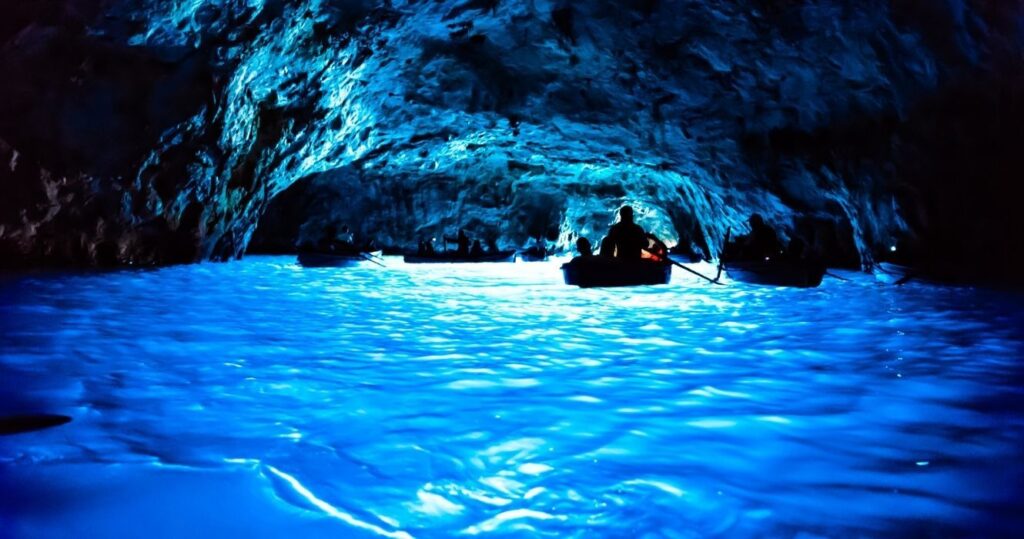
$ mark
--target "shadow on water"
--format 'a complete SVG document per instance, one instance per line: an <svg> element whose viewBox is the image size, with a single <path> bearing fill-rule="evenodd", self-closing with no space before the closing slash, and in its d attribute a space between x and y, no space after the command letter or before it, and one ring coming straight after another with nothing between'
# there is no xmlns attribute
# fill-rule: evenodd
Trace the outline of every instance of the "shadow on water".
<svg viewBox="0 0 1024 539"><path fill-rule="evenodd" d="M4 416L0 416L0 435L10 435L30 432L63 425L71 421L71 417L63 415L39 413L37 414L28 414Z"/></svg>

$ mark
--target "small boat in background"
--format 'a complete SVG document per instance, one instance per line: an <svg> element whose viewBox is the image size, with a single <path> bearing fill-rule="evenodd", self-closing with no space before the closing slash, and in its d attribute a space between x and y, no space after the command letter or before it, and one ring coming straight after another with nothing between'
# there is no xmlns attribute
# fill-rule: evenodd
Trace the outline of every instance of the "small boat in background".
<svg viewBox="0 0 1024 539"><path fill-rule="evenodd" d="M672 266L668 263L651 261L644 259L633 261L627 261L596 256L590 257L578 257L561 266L566 285L575 285L583 288L598 287L611 287L653 285L662 285L670 282Z"/></svg>
<svg viewBox="0 0 1024 539"><path fill-rule="evenodd" d="M545 252L539 252L529 249L526 250L518 251L518 255L519 259L528 262L537 262L544 261L548 260L548 254Z"/></svg>
<svg viewBox="0 0 1024 539"><path fill-rule="evenodd" d="M343 267L353 265L360 262L367 261L373 261L374 258L381 258L383 252L378 250L370 252L354 251L323 252L321 251L301 251L298 255L298 260L299 264L305 267Z"/></svg>
<svg viewBox="0 0 1024 539"><path fill-rule="evenodd" d="M877 281L887 284L902 284L914 278L919 272L908 266L885 262L879 262L874 265L871 271Z"/></svg>
<svg viewBox="0 0 1024 539"><path fill-rule="evenodd" d="M472 254L460 254L456 251L443 251L430 254L410 254L404 256L404 261L411 264L414 263L484 263L515 262L516 250L501 250L503 251L492 252L474 255Z"/></svg>
<svg viewBox="0 0 1024 539"><path fill-rule="evenodd" d="M798 263L785 260L765 260L763 261L746 261L726 262L724 266L727 274L734 280L751 284L777 286L812 288L820 285L826 272L826 266L807 262Z"/></svg>
<svg viewBox="0 0 1024 539"><path fill-rule="evenodd" d="M962 277L970 274L970 269L950 267L949 265L940 268L925 265L919 266L912 266L887 262L877 262L870 270L878 282L900 286L912 282L926 283L935 285L954 284L961 284L976 282Z"/></svg>

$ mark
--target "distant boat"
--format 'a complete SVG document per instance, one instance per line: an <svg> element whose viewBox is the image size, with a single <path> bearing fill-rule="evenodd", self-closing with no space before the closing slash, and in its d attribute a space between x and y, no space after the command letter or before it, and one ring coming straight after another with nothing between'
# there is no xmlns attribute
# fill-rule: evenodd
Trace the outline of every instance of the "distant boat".
<svg viewBox="0 0 1024 539"><path fill-rule="evenodd" d="M522 260L528 262L548 261L548 253L544 250L534 248L530 248L518 251L518 257Z"/></svg>
<svg viewBox="0 0 1024 539"><path fill-rule="evenodd" d="M404 262L409 263L484 263L509 262L515 262L516 250L503 250L500 251L475 255L462 255L454 251L442 251L429 255L416 254L404 255Z"/></svg>
<svg viewBox="0 0 1024 539"><path fill-rule="evenodd" d="M970 275L969 271L960 271L955 266L947 265L940 269L926 266L918 267L886 262L877 262L872 269L872 273L877 281L887 284L902 285L912 281L933 284L965 283L963 275Z"/></svg>
<svg viewBox="0 0 1024 539"><path fill-rule="evenodd" d="M342 267L352 265L364 261L382 257L382 251L373 251L373 252L346 251L338 252L305 251L298 253L298 260L299 264L305 267Z"/></svg>
<svg viewBox="0 0 1024 539"><path fill-rule="evenodd" d="M734 280L751 284L777 286L811 288L819 286L826 272L825 266L820 264L806 263L800 263L784 260L766 260L758 261L726 262L724 266L727 273Z"/></svg>
<svg viewBox="0 0 1024 539"><path fill-rule="evenodd" d="M653 285L662 285L670 282L672 266L668 263L643 260L633 261L626 261L596 256L583 258L578 257L561 266L566 284L578 286L583 288L598 287L611 287Z"/></svg>

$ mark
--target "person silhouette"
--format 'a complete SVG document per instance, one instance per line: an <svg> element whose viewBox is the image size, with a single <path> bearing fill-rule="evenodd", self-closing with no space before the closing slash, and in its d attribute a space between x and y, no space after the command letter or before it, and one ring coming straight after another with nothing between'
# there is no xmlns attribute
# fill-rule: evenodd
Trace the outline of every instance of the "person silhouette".
<svg viewBox="0 0 1024 539"><path fill-rule="evenodd" d="M610 228L606 241L610 241L615 250L615 256L620 259L631 260L639 260L644 249L648 244L647 233L638 225L634 221L634 209L629 206L623 206L619 211L619 221ZM602 256L605 249L604 243L602 243Z"/></svg>
<svg viewBox="0 0 1024 539"><path fill-rule="evenodd" d="M610 235L603 237L601 242L599 252L599 256L603 258L614 258L616 255L615 243Z"/></svg>
<svg viewBox="0 0 1024 539"><path fill-rule="evenodd" d="M590 241L584 237L579 237L576 242L576 247L580 257L585 258L589 258L593 256L592 246Z"/></svg>
<svg viewBox="0 0 1024 539"><path fill-rule="evenodd" d="M349 225L343 225L341 232L337 235L337 240L343 248L354 248L354 235L348 226Z"/></svg>
<svg viewBox="0 0 1024 539"><path fill-rule="evenodd" d="M751 228L751 232L744 243L744 256L749 259L757 260L774 258L782 253L782 245L777 236L775 230L768 225L760 214L755 213L751 215L748 221Z"/></svg>
<svg viewBox="0 0 1024 539"><path fill-rule="evenodd" d="M457 251L459 255L464 256L469 254L470 245L470 241L464 229L460 229L457 236Z"/></svg>

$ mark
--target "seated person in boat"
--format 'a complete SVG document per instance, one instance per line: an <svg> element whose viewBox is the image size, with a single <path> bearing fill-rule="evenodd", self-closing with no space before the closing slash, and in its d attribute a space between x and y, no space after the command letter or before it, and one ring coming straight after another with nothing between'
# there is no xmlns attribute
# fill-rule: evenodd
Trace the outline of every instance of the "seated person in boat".
<svg viewBox="0 0 1024 539"><path fill-rule="evenodd" d="M600 245L599 256L603 258L607 258L611 259L615 258L616 252L615 248L615 244L610 235L602 240Z"/></svg>
<svg viewBox="0 0 1024 539"><path fill-rule="evenodd" d="M353 241L353 236L347 225L343 227L341 232L339 233L336 226L332 224L326 227L322 236L316 245L316 250L324 252L345 252L354 251L355 247Z"/></svg>
<svg viewBox="0 0 1024 539"><path fill-rule="evenodd" d="M807 248L805 241L802 238L794 236L790 241L785 252L781 255L780 259L788 261L791 264L802 266L816 272L819 271L823 272L826 271L825 263L815 250Z"/></svg>
<svg viewBox="0 0 1024 539"><path fill-rule="evenodd" d="M464 229L460 229L457 238L458 250L458 254L464 256L469 254L470 245L470 241Z"/></svg>
<svg viewBox="0 0 1024 539"><path fill-rule="evenodd" d="M768 226L761 215L753 214L748 221L751 227L751 233L741 242L741 257L750 260L758 260L776 258L782 253L782 245L777 236L775 230Z"/></svg>
<svg viewBox="0 0 1024 539"><path fill-rule="evenodd" d="M481 243L479 239L474 240L471 248L469 252L470 256L475 256L473 257L482 256L485 254Z"/></svg>
<svg viewBox="0 0 1024 539"><path fill-rule="evenodd" d="M803 260L805 255L805 243L801 238L793 236L790 241L783 256L784 258L793 262L798 262Z"/></svg>
<svg viewBox="0 0 1024 539"><path fill-rule="evenodd" d="M536 237L533 245L524 251L525 253L530 256L537 259L544 259L548 255L546 243L542 237Z"/></svg>
<svg viewBox="0 0 1024 539"><path fill-rule="evenodd" d="M589 258L593 256L592 246L590 241L586 238L581 236L577 239L576 244L576 248L580 258Z"/></svg>
<svg viewBox="0 0 1024 539"><path fill-rule="evenodd" d="M420 239L418 246L417 254L421 256L427 256L435 254L435 250L433 244L433 239L428 240L426 239Z"/></svg>
<svg viewBox="0 0 1024 539"><path fill-rule="evenodd" d="M470 252L470 240L464 229L459 229L458 235L454 239L446 235L443 238L447 249L447 243L457 243L457 251L458 256L469 256Z"/></svg>
<svg viewBox="0 0 1024 539"><path fill-rule="evenodd" d="M609 246L614 248L615 258L629 260L639 260L644 250L648 245L648 235L642 228L634 222L634 212L632 207L624 206L619 211L619 222L612 226L607 237L602 243L601 255L605 255L606 248L605 243L610 242Z"/></svg>
<svg viewBox="0 0 1024 539"><path fill-rule="evenodd" d="M354 248L354 235L347 225L343 225L340 233L338 234L337 239L340 244L344 246L348 246L350 248Z"/></svg>

